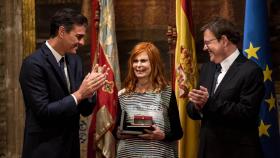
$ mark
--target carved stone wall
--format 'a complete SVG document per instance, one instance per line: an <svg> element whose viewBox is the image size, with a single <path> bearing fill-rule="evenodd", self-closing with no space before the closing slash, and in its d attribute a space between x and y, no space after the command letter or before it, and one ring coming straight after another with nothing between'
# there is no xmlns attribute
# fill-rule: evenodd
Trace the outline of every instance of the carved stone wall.
<svg viewBox="0 0 280 158"><path fill-rule="evenodd" d="M269 22L269 29L270 37L269 42L270 40L271 51L273 67L273 71L272 76L275 81L275 91L277 100L279 117L279 128L280 126L280 1L272 0L272 1L269 6L270 7Z"/></svg>
<svg viewBox="0 0 280 158"><path fill-rule="evenodd" d="M199 63L202 63L208 60L208 54L203 52L202 50L203 46L203 37L201 31L200 33L200 28L205 24L212 18L216 16L221 16L225 18L229 19L234 22L237 26L237 27L241 32L243 31L244 13L245 5L245 1L225 0L212 0L210 1L198 0L196 1L192 1L193 13L193 17L194 29L195 35L198 60ZM239 48L242 48L242 42L240 42Z"/></svg>
<svg viewBox="0 0 280 158"><path fill-rule="evenodd" d="M275 79L279 81L280 81L280 1L278 1L274 0L270 5L269 23L270 39L271 49L273 65L273 74L272 74L274 78ZM277 89L279 93L278 93L280 96L280 85L278 85L279 89Z"/></svg>
<svg viewBox="0 0 280 158"><path fill-rule="evenodd" d="M168 52L168 47L166 34L167 30L169 16L168 15L169 12L168 7L170 3L169 0L139 0L135 1L127 0L116 0L115 3L116 27L116 31L118 44L119 56L119 60L124 64L120 64L122 82L126 74L126 65L129 55L130 51L136 43L143 41L152 41L160 49L165 65L166 69L166 73L170 72L170 64Z"/></svg>
<svg viewBox="0 0 280 158"><path fill-rule="evenodd" d="M39 4L47 5L52 4L67 4L71 3L80 4L81 2L81 0L36 0L36 3Z"/></svg>

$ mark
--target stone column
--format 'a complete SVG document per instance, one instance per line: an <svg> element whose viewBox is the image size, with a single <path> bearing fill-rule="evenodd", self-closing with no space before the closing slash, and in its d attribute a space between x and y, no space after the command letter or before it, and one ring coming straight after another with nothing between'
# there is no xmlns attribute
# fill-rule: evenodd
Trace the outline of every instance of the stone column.
<svg viewBox="0 0 280 158"><path fill-rule="evenodd" d="M0 115L5 121L4 126L5 132L2 136L6 137L3 145L4 149L4 157L11 158L15 158L20 157L23 132L23 107L21 94L18 81L18 76L21 63L22 59L22 28L21 24L22 18L22 10L21 6L22 2L21 0L4 0L3 15L4 32L3 33L3 51L1 51L3 54L2 58L3 62L3 69L2 73L3 77L1 88L4 92L0 95L4 98L4 101L1 101L1 107L5 108L4 115Z"/></svg>
<svg viewBox="0 0 280 158"><path fill-rule="evenodd" d="M20 157L22 148L24 116L24 104L23 104L21 92L18 80L21 64L24 56L23 49L23 42L24 44L24 48L31 52L32 46L30 40L25 40L33 38L30 34L26 34L23 39L23 27L22 22L33 24L28 18L23 19L23 2L28 6L30 11L35 10L35 7L32 7L32 0L26 0L25 1L19 0L2 0L0 7L0 18L1 16L0 25L0 30L1 34L0 39L0 81L0 149L0 157L7 158L16 158ZM25 15L32 16L31 12L26 12Z"/></svg>
<svg viewBox="0 0 280 158"><path fill-rule="evenodd" d="M0 158L5 157L6 153L5 147L7 140L7 135L6 137L7 131L7 125L6 112L7 110L5 105L6 101L5 96L4 98L5 88L4 79L5 75L4 73L5 67L4 63L5 59L4 46L4 36L0 36ZM0 3L0 34L3 35L5 27L4 26L4 4L2 3Z"/></svg>

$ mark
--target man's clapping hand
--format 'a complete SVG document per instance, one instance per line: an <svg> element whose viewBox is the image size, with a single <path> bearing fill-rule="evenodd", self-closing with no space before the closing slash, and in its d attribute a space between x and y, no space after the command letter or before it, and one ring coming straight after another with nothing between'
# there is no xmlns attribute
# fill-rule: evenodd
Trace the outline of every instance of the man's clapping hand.
<svg viewBox="0 0 280 158"><path fill-rule="evenodd" d="M107 78L108 72L110 70L106 65L100 66L98 64L94 66L91 72L87 74L82 83L77 91L72 94L77 98L78 103L82 100L86 98L90 98L98 89L104 85Z"/></svg>

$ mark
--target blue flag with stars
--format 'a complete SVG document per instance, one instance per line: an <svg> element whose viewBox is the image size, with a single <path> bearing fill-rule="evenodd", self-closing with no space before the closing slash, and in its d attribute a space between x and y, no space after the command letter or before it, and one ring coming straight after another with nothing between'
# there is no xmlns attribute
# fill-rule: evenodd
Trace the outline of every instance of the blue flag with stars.
<svg viewBox="0 0 280 158"><path fill-rule="evenodd" d="M259 117L260 115L259 130L259 135L264 155L265 158L280 158L280 142L278 122L278 114L276 100L274 85L272 77L272 65L271 56L269 52L268 39L268 25L267 4L266 0L246 0L245 20L244 29L243 54L248 58L256 62L263 70L264 77L264 81L266 89L265 96L262 102Z"/></svg>

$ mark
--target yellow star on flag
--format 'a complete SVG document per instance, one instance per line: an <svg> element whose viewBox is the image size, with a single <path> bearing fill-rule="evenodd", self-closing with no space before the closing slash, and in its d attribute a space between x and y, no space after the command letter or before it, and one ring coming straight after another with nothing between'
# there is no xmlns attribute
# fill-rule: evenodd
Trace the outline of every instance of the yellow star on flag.
<svg viewBox="0 0 280 158"><path fill-rule="evenodd" d="M269 129L271 125L269 124L265 125L262 119L261 122L258 128L259 128L259 137L263 136L264 135L269 136L268 129L268 127Z"/></svg>
<svg viewBox="0 0 280 158"><path fill-rule="evenodd" d="M271 93L271 97L270 98L265 100L269 105L269 110L270 112L273 107L275 108L276 102L276 101L272 94Z"/></svg>
<svg viewBox="0 0 280 158"><path fill-rule="evenodd" d="M250 41L250 45L249 48L244 51L248 54L248 59L252 58L250 57L256 57L254 58L258 59L257 52L260 48L261 47L254 47L252 43Z"/></svg>
<svg viewBox="0 0 280 158"><path fill-rule="evenodd" d="M272 74L272 70L269 69L268 65L266 65L266 69L263 71L264 77L264 83L267 79L268 80L272 81L271 74Z"/></svg>

